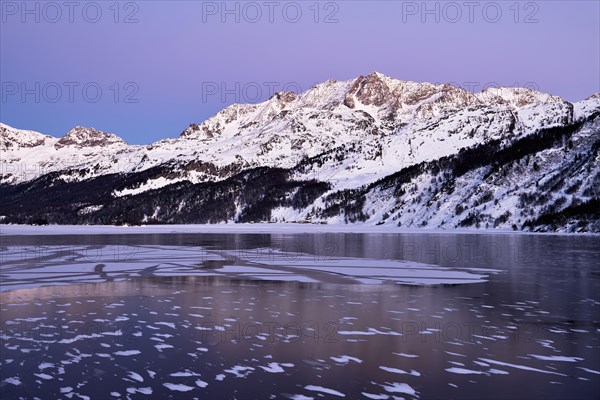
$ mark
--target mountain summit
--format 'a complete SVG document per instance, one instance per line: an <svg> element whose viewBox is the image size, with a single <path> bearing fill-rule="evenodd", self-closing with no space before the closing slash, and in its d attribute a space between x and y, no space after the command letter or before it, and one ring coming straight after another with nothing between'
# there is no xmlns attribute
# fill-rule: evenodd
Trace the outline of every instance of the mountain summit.
<svg viewBox="0 0 600 400"><path fill-rule="evenodd" d="M65 146L90 147L95 147L106 146L112 144L127 144L124 140L115 135L96 130L97 129L78 126L76 126L68 132L56 143L55 147L59 148Z"/></svg>

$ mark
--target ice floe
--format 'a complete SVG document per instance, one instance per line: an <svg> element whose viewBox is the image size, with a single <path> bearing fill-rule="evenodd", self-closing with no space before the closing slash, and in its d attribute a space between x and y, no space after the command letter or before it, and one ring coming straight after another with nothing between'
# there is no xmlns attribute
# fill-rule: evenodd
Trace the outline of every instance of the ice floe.
<svg viewBox="0 0 600 400"><path fill-rule="evenodd" d="M318 392L339 397L345 397L345 394L342 393L336 390L320 386L312 385L308 385L304 387L306 390Z"/></svg>

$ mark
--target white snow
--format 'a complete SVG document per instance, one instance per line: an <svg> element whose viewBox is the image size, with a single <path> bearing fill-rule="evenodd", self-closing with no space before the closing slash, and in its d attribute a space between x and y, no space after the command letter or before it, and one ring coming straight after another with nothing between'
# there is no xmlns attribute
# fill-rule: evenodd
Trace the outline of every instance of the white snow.
<svg viewBox="0 0 600 400"><path fill-rule="evenodd" d="M161 352L165 349L174 348L174 346L167 344L162 343L154 346L155 348Z"/></svg>
<svg viewBox="0 0 600 400"><path fill-rule="evenodd" d="M112 353L119 356L129 356L141 354L141 351L137 350L126 350L124 351L119 351Z"/></svg>
<svg viewBox="0 0 600 400"><path fill-rule="evenodd" d="M244 378L248 376L251 372L255 370L253 367L251 367L241 365L237 365L223 371L234 375L235 377L240 378Z"/></svg>
<svg viewBox="0 0 600 400"><path fill-rule="evenodd" d="M163 387L164 386L173 391L183 392L187 392L190 391L194 389L194 387L182 384L167 383L163 383Z"/></svg>
<svg viewBox="0 0 600 400"><path fill-rule="evenodd" d="M128 393L132 394L139 393L147 395L151 395L153 392L152 388L150 387L135 388L131 387L126 389Z"/></svg>
<svg viewBox="0 0 600 400"><path fill-rule="evenodd" d="M479 358L479 359L488 363L491 364L499 365L519 369L530 371L556 375L562 376L566 376L564 374L552 371L544 370L539 369L530 367L524 365L514 364L483 358Z"/></svg>
<svg viewBox="0 0 600 400"><path fill-rule="evenodd" d="M361 394L366 397L370 399L377 400L385 400L389 398L389 396L385 394L375 394L364 392L361 393Z"/></svg>
<svg viewBox="0 0 600 400"><path fill-rule="evenodd" d="M197 379L195 382L198 387L203 388L207 387L208 385L208 383L200 379Z"/></svg>
<svg viewBox="0 0 600 400"><path fill-rule="evenodd" d="M183 371L185 372L181 372L171 373L170 376L175 377L186 377L199 376L199 374L189 371Z"/></svg>
<svg viewBox="0 0 600 400"><path fill-rule="evenodd" d="M418 355L403 353L392 353L394 354L402 357L409 358L415 358L419 357Z"/></svg>
<svg viewBox="0 0 600 400"><path fill-rule="evenodd" d="M50 380L55 379L52 376L44 373L34 373L34 375L42 379L46 380Z"/></svg>
<svg viewBox="0 0 600 400"><path fill-rule="evenodd" d="M305 389L310 391L314 391L340 397L345 397L345 394L342 393L333 389L327 388L320 386L312 385L308 385L304 387Z"/></svg>
<svg viewBox="0 0 600 400"><path fill-rule="evenodd" d="M158 325L162 325L167 326L173 329L176 329L176 327L174 323L166 322L155 322L154 324Z"/></svg>
<svg viewBox="0 0 600 400"><path fill-rule="evenodd" d="M458 374L478 374L476 375L486 374L485 372L481 371L472 370L461 368L456 367L452 367L445 370L448 372Z"/></svg>
<svg viewBox="0 0 600 400"><path fill-rule="evenodd" d="M530 356L535 358L539 360L551 361L570 362L576 362L581 361L584 359L582 358L577 357L557 356L548 356L529 354Z"/></svg>
<svg viewBox="0 0 600 400"><path fill-rule="evenodd" d="M139 382L143 382L144 381L143 377L140 374L130 371L128 373L129 378L133 379Z"/></svg>
<svg viewBox="0 0 600 400"><path fill-rule="evenodd" d="M268 366L258 366L262 369L267 372L272 373L280 373L284 372L284 367L289 368L293 367L295 365L291 363L281 363L273 362L268 364Z"/></svg>
<svg viewBox="0 0 600 400"><path fill-rule="evenodd" d="M401 334L397 332L393 331L383 331L373 328L368 328L368 330L366 331L350 331L342 330L337 332L337 334L344 335L369 336L378 335L382 335L401 336Z"/></svg>
<svg viewBox="0 0 600 400"><path fill-rule="evenodd" d="M330 358L334 361L338 363L345 364L349 363L352 361L356 363L360 363L364 362L360 359L352 356L344 355L340 355L342 356L331 356Z"/></svg>
<svg viewBox="0 0 600 400"><path fill-rule="evenodd" d="M600 371L596 370L594 370L582 367L576 367L586 372L598 375L600 375Z"/></svg>
<svg viewBox="0 0 600 400"><path fill-rule="evenodd" d="M13 385L18 386L16 385L21 385L21 382L19 378L17 377L10 377L5 379L4 378L3 382L6 382Z"/></svg>
<svg viewBox="0 0 600 400"><path fill-rule="evenodd" d="M391 393L402 393L414 396L416 392L409 384L403 383L385 383L387 384L381 386L385 389L385 390Z"/></svg>
<svg viewBox="0 0 600 400"><path fill-rule="evenodd" d="M421 375L418 371L412 370L409 372L401 369L390 367L383 366L379 366L380 369L391 373L402 374L407 374L415 376L419 376Z"/></svg>

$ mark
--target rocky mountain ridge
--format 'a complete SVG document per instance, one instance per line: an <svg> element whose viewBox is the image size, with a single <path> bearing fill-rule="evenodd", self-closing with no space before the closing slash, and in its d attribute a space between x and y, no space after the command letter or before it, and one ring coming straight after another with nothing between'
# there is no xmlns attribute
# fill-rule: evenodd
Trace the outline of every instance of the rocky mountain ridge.
<svg viewBox="0 0 600 400"><path fill-rule="evenodd" d="M217 188L229 187L232 199L242 176L248 174L264 184L261 177L280 171L276 181L294 188L293 193L279 190L281 198L272 204L252 205L261 209L259 221L360 222L450 228L458 226L526 228L550 211L557 213L596 199L599 182L597 146L599 135L600 98L598 94L574 104L559 97L522 88L490 88L476 94L451 85L409 82L374 73L348 81L329 80L302 93L282 92L259 104L233 104L202 123L192 124L177 137L146 145L129 145L117 136L90 128L76 127L60 138L0 125L0 197L9 202L34 187L47 191L51 187L87 187L92 182L113 182L101 204L80 203L70 223L118 223L124 218L104 215L109 204L150 199L155 206L130 223L171 222L224 222L247 221L250 194L232 202L229 212L216 213L219 218L183 218L175 211L160 215L172 206L162 203L162 197L181 202L173 190L192 193L207 185ZM550 174L559 174L564 182L556 199L537 187ZM522 196L549 197L532 213L515 215L515 202L525 207ZM393 190L376 185L407 170L411 179ZM453 170L440 171L458 163L467 154L477 168L458 174ZM565 223L555 229L593 229L577 220ZM18 217L6 207L0 209L6 221L24 221L25 213ZM495 211L481 205L493 201ZM464 214L463 205L477 214ZM478 150L485 163L476 162ZM578 190L565 188L579 182ZM437 197L424 201L430 191ZM517 154L508 158L509 148ZM523 152L519 146L535 149ZM199 199L183 201L198 204Z"/></svg>

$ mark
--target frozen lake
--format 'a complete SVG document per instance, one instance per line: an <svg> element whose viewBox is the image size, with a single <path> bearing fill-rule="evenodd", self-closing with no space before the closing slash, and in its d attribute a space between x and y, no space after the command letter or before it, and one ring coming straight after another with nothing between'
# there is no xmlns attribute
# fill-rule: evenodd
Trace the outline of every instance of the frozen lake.
<svg viewBox="0 0 600 400"><path fill-rule="evenodd" d="M124 234L117 228L110 232L52 232L51 236L6 230L0 237L0 392L3 398L262 398L362 398L366 399L421 398L540 398L597 398L600 394L600 244L599 236L502 234L398 233L303 232L256 233L210 232L165 232Z"/></svg>

